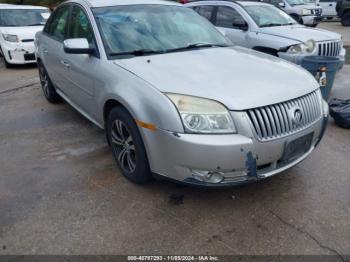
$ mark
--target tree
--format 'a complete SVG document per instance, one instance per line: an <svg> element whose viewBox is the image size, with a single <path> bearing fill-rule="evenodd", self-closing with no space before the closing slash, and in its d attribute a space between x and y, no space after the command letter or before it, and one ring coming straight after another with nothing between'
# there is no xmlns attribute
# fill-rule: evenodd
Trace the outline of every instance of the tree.
<svg viewBox="0 0 350 262"><path fill-rule="evenodd" d="M36 5L51 7L55 6L60 3L64 1L62 0L0 0L0 3L18 4Z"/></svg>

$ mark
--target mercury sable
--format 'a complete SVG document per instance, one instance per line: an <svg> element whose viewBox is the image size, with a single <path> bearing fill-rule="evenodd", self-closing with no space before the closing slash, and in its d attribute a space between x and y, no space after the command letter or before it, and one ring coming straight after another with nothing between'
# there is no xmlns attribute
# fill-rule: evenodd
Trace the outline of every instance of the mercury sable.
<svg viewBox="0 0 350 262"><path fill-rule="evenodd" d="M190 9L169 1L151 0L136 0L131 3L127 0L77 0L66 2L58 7L48 21L43 31L36 35L36 53L43 92L49 102L58 102L63 98L87 118L106 131L107 140L122 174L133 182L144 183L155 177L171 179L194 185L211 186L233 185L266 178L292 167L307 157L320 141L325 129L328 112L327 104L323 101L318 84L312 76L301 68L278 58L240 47L235 47L208 21Z"/></svg>

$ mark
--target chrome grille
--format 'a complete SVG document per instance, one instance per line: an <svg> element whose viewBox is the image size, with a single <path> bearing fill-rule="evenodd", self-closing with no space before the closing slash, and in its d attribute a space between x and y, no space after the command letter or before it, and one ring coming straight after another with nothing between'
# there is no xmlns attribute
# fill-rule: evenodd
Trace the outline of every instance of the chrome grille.
<svg viewBox="0 0 350 262"><path fill-rule="evenodd" d="M318 43L318 55L321 56L335 57L339 55L341 51L341 42L339 41L329 41L331 42L326 42Z"/></svg>
<svg viewBox="0 0 350 262"><path fill-rule="evenodd" d="M322 115L320 90L319 90L307 95L285 102L248 110L248 115L257 136L259 140L264 141L272 140L278 138L291 134L304 129L319 120ZM297 109L301 110L302 113L302 117L299 123L295 123L293 112L291 112Z"/></svg>

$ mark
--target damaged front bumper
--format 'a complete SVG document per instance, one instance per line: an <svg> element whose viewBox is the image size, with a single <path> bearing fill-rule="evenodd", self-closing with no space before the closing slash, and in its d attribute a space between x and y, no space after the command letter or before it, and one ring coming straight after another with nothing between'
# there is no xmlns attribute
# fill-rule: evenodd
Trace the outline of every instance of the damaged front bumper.
<svg viewBox="0 0 350 262"><path fill-rule="evenodd" d="M35 63L36 61L35 54L35 49L34 42L29 42L23 43L25 42L16 43L8 42L4 42L2 45L2 49L3 55L8 63L13 64L20 64Z"/></svg>
<svg viewBox="0 0 350 262"><path fill-rule="evenodd" d="M317 122L311 126L301 131L283 138L267 142L261 142L255 139L254 136L244 136L239 134L225 135L209 135L187 134L180 134L162 130L146 134L145 144L147 149L152 172L159 178L178 181L185 184L192 185L210 187L216 187L231 186L254 182L274 175L284 171L303 161L315 148L322 138L327 124L327 114ZM282 160L285 153L285 149L287 144L302 137L312 134L312 138L310 146L307 151L290 160Z"/></svg>

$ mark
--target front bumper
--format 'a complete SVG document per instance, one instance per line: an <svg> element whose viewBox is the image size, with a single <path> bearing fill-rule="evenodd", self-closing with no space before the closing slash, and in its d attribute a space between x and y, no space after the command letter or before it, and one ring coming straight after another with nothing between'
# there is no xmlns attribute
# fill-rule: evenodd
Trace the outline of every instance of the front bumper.
<svg viewBox="0 0 350 262"><path fill-rule="evenodd" d="M322 21L323 20L322 16L308 15L306 16L302 16L301 18L304 25L308 25L313 26L311 25L316 25Z"/></svg>
<svg viewBox="0 0 350 262"><path fill-rule="evenodd" d="M34 53L35 49L34 42L22 43L24 42L17 43L7 42L5 41L1 43L1 48L3 52L3 54L7 62L11 64L22 64L35 63L36 61Z"/></svg>
<svg viewBox="0 0 350 262"><path fill-rule="evenodd" d="M261 142L256 139L250 129L249 124L238 125L239 133L245 133L245 135L238 134L226 135L210 135L180 134L162 130L158 130L154 132L148 131L144 131L143 135L147 151L152 172L163 178L182 182L182 183L200 186L215 187L230 186L253 182L275 175L288 169L302 161L311 153L322 138L327 123L326 114L324 117L311 126L303 130L289 136L267 142ZM313 133L311 145L309 150L291 161L281 162L285 149L286 144L310 133ZM223 178L220 182L213 183L201 181L194 177L198 170L205 171L216 172L221 174ZM233 112L234 118L245 118L245 112Z"/></svg>
<svg viewBox="0 0 350 262"><path fill-rule="evenodd" d="M317 56L318 51L317 50L312 54L293 54L285 52L278 52L278 56L281 58L296 64L299 65L301 65L305 57L307 57L311 55L313 55ZM335 57L339 59L340 63L338 71L339 69L340 71L343 67L345 63L346 53L346 49L344 48L341 49L339 56Z"/></svg>

